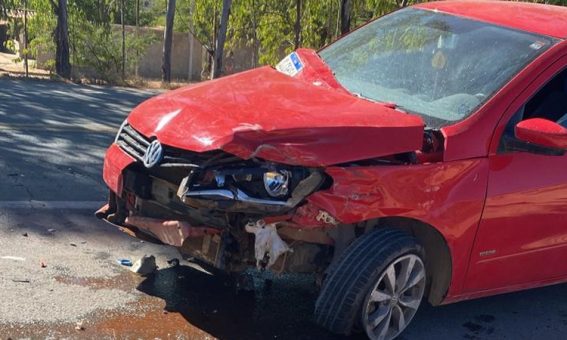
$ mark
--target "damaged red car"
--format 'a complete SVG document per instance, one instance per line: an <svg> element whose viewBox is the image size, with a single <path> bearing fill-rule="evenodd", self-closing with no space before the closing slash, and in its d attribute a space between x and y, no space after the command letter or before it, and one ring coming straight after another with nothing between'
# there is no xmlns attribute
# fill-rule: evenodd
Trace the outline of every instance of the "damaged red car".
<svg viewBox="0 0 567 340"><path fill-rule="evenodd" d="M363 26L320 51L300 49L285 58L276 68L264 67L164 93L141 104L126 118L104 160L104 179L110 190L110 203L97 214L134 236L178 247L183 254L229 272L239 272L254 266L278 272L315 273L322 286L315 308L315 323L343 335L361 329L372 339L393 339L408 326L423 298L436 305L567 281L567 41L567 8L512 2L478 2L458 1L421 4L395 12Z"/></svg>

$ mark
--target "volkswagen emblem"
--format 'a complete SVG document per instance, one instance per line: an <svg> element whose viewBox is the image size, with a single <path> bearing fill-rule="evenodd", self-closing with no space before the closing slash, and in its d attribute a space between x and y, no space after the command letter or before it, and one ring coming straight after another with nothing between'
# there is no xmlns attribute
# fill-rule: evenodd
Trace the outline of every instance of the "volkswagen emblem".
<svg viewBox="0 0 567 340"><path fill-rule="evenodd" d="M163 148L161 144L158 140L154 140L148 147L143 157L143 163L146 168L151 168L158 164L162 159L163 155Z"/></svg>

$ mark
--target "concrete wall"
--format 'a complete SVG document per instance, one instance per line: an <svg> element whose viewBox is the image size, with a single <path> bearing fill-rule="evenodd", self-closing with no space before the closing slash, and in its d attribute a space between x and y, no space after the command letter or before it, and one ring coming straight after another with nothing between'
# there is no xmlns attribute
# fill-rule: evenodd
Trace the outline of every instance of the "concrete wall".
<svg viewBox="0 0 567 340"><path fill-rule="evenodd" d="M175 32L173 36L172 55L172 80L187 81L200 81L203 64L204 49L199 41L191 35L187 33L181 33ZM147 79L161 79L161 72L163 49L163 38L164 32L163 28L139 28L139 34L142 35L154 36L154 41L146 50L142 55L138 64L138 76ZM45 67L47 61L54 58L54 51L38 51L37 64L39 68ZM130 26L126 27L127 32L134 32L136 27ZM113 27L116 30L121 30L121 26L117 25Z"/></svg>
<svg viewBox="0 0 567 340"><path fill-rule="evenodd" d="M201 74L203 63L203 59L204 49L199 41L191 35L187 33L179 33L175 32L173 36L172 57L172 78L179 80L188 80L197 81L201 79ZM142 57L138 66L138 75L144 78L161 79L161 70L163 50L163 29L155 28L145 28L140 31L143 34L150 34L154 36L156 41L148 47L146 51Z"/></svg>

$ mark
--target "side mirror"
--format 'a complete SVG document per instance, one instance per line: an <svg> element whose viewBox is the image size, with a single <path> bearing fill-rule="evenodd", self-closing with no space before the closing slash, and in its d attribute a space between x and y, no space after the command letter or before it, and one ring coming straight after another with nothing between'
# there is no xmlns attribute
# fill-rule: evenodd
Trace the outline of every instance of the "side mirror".
<svg viewBox="0 0 567 340"><path fill-rule="evenodd" d="M561 149L567 149L567 129L560 125L552 121L540 118L532 118L519 122L515 127L515 134L516 138L522 141L546 147Z"/></svg>

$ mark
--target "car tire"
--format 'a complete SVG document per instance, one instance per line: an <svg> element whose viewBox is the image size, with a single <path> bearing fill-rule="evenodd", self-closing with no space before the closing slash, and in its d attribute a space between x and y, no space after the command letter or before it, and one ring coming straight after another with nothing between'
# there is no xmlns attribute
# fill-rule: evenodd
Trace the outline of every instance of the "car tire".
<svg viewBox="0 0 567 340"><path fill-rule="evenodd" d="M423 250L415 238L403 231L391 228L383 228L368 233L355 240L340 257L325 281L315 306L315 323L335 333L349 335L354 326L365 331L370 339L393 339L403 331L415 314L424 294L426 277ZM373 325L377 320L379 325ZM411 306L407 306L411 300Z"/></svg>

